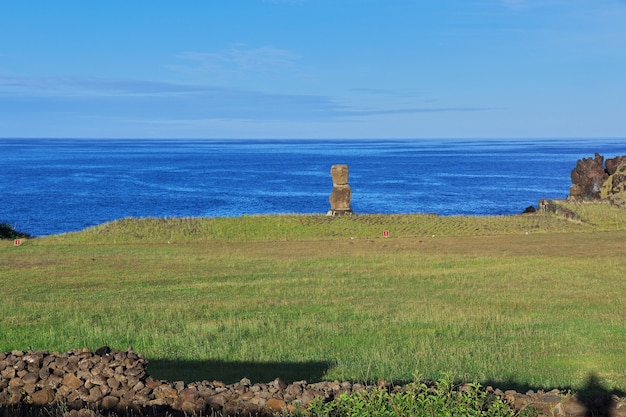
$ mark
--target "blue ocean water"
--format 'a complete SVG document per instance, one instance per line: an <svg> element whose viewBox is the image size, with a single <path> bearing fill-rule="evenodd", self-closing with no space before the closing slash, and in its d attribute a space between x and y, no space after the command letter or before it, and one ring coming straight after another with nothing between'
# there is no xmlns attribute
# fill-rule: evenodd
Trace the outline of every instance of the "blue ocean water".
<svg viewBox="0 0 626 417"><path fill-rule="evenodd" d="M21 231L40 236L75 231L125 217L209 217L288 213L326 213L329 209L329 196L332 190L331 164L349 164L349 180L352 190L352 207L355 213L436 213L440 215L506 215L519 213L542 198L564 198L569 193L570 174L578 159L600 153L607 158L626 154L626 140L223 140L118 140L0 139L0 223L7 223Z"/></svg>

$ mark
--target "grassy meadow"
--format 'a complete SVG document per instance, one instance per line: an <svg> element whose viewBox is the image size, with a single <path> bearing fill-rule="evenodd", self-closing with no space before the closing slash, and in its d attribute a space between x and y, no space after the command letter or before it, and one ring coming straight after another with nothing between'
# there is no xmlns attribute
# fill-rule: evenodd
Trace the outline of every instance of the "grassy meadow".
<svg viewBox="0 0 626 417"><path fill-rule="evenodd" d="M248 376L253 382L266 382L278 377L288 381L299 380L412 381L418 379L436 380L443 375L506 389L580 389L597 379L605 390L626 392L626 211L608 205L562 203L582 220L574 222L549 213L486 217L443 217L432 215L363 215L335 218L318 215L248 216L235 218L125 219L74 233L27 240L17 248L12 241L0 241L0 351L37 349L55 351L106 345L122 350L130 346L147 357L151 376L171 380L221 380L229 383Z"/></svg>

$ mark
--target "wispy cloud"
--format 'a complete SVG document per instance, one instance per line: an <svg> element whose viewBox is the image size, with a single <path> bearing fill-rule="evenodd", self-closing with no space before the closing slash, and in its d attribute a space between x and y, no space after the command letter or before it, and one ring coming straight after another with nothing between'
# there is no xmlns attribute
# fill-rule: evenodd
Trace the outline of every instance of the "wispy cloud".
<svg viewBox="0 0 626 417"><path fill-rule="evenodd" d="M97 78L64 76L50 77L0 77L0 95L11 96L21 96L44 97L48 96L67 97L141 96L158 95L188 94L198 92L198 86L149 81L129 80L114 80Z"/></svg>
<svg viewBox="0 0 626 417"><path fill-rule="evenodd" d="M264 46L252 48L242 44L237 44L227 49L217 52L204 52L192 51L181 53L176 57L181 63L168 66L171 69L200 76L222 79L241 77L252 74L256 76L261 75L272 77L282 76L286 73L294 74L298 72L296 64L301 57L293 52L271 46Z"/></svg>
<svg viewBox="0 0 626 417"><path fill-rule="evenodd" d="M361 117L366 116L389 115L400 114L423 113L432 113L455 112L478 112L500 110L499 108L487 107L416 107L412 108L386 109L358 110L346 110L339 113L343 116L357 116Z"/></svg>
<svg viewBox="0 0 626 417"><path fill-rule="evenodd" d="M467 112L488 111L492 108L455 106L394 106L390 104L365 106L342 103L330 96L310 94L289 94L271 93L235 88L161 82L65 77L35 78L16 78L0 77L0 96L4 105L16 112L28 113L33 111L49 114L71 114L85 118L103 118L148 121L163 124L199 120L231 120L318 121L354 120L365 117L418 113Z"/></svg>

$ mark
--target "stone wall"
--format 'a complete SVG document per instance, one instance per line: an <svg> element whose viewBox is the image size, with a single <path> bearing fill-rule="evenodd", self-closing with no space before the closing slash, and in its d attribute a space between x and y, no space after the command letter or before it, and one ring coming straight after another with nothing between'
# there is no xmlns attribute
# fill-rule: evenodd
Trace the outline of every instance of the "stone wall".
<svg viewBox="0 0 626 417"><path fill-rule="evenodd" d="M282 414L305 408L314 397L321 397L329 401L344 393L374 388L357 383L331 381L312 383L298 381L288 384L278 379L268 383L253 383L243 378L239 383L227 385L217 381L205 381L189 384L152 379L146 372L147 360L132 350L120 351L104 347L93 352L88 349L73 350L65 353L41 351L14 351L0 354L0 415L15 415L10 411L26 407L49 407L61 404L70 416L96 416L113 413L117 415L209 415L217 413L224 415L263 415ZM626 404L619 398L608 394L588 398L566 395L558 391L518 393L514 391L501 391L487 386L486 390L502 397L517 408L534 407L543 415L556 416L611 416L626 417ZM402 391L404 387L382 382L377 385L389 391Z"/></svg>

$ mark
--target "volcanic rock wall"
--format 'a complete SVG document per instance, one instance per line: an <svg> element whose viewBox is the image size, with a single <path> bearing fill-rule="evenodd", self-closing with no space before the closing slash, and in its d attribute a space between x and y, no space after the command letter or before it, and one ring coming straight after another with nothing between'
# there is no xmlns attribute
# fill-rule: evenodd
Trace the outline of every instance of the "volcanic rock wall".
<svg viewBox="0 0 626 417"><path fill-rule="evenodd" d="M378 387L391 392L403 392L405 388L382 381L372 387L356 383L332 381L313 383L298 381L288 384L279 379L263 384L254 384L243 378L239 383L227 385L218 381L190 383L155 380L147 375L145 358L132 350L120 351L104 347L93 352L88 349L73 350L66 353L52 353L45 351L14 351L0 354L0 416L13 416L12 410L21 407L45 407L57 404L68 410L64 415L99 416L105 413L120 415L180 416L195 415L285 415L304 408L317 396L329 402L343 393L350 393ZM548 392L528 392L524 394L487 387L486 391L502 397L514 407L520 409L530 407L535 408L541 415L561 417L576 416L607 416L626 417L626 403L620 398L607 394L588 398L564 394L556 390Z"/></svg>
<svg viewBox="0 0 626 417"><path fill-rule="evenodd" d="M309 384L304 381L287 384L278 379L266 384L254 384L243 378L239 383L228 385L218 381L187 384L181 381L173 382L152 379L146 372L147 362L143 356L130 349L126 351L113 350L104 347L93 352L88 349L73 350L65 353L42 351L14 351L0 354L0 416L3 408L24 404L30 406L43 406L61 404L71 410L91 409L124 413L132 412L151 415L171 415L177 412L185 414L209 414L216 411L225 414L269 414L293 411L306 406L315 397L331 398L342 393L358 389L358 385L334 383Z"/></svg>

